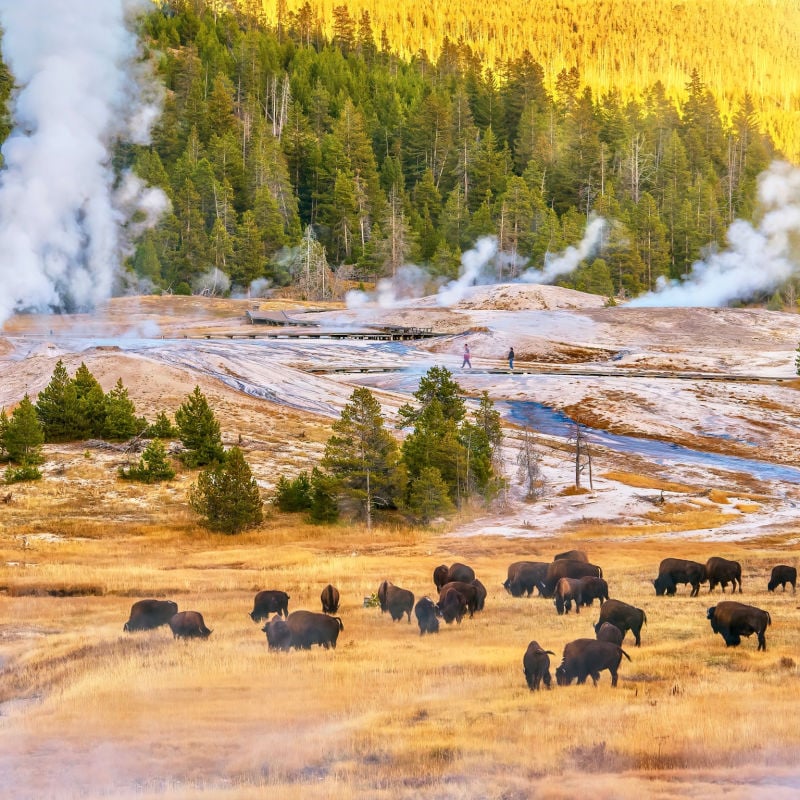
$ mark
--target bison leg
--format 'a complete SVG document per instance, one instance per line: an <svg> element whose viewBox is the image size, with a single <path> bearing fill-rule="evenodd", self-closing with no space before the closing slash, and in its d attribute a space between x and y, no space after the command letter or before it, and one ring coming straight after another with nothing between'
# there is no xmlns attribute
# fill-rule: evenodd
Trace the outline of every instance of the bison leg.
<svg viewBox="0 0 800 800"><path fill-rule="evenodd" d="M759 631L757 635L758 635L758 646L757 651L766 651L767 647L766 648L765 631Z"/></svg>
<svg viewBox="0 0 800 800"><path fill-rule="evenodd" d="M691 597L694 597L698 595L700 586L698 581L698 583L693 583L692 586L692 591L690 594Z"/></svg>
<svg viewBox="0 0 800 800"><path fill-rule="evenodd" d="M616 687L618 680L618 673L616 668L608 667L612 678L611 683L611 687Z"/></svg>
<svg viewBox="0 0 800 800"><path fill-rule="evenodd" d="M599 678L600 676L599 671L594 671L590 673L593 681L593 685L596 687L598 684Z"/></svg>
<svg viewBox="0 0 800 800"><path fill-rule="evenodd" d="M641 628L640 626L638 629L630 629L633 634L634 634L635 638L635 646L640 648L641 644L640 636Z"/></svg>
<svg viewBox="0 0 800 800"><path fill-rule="evenodd" d="M545 685L548 690L552 689L551 688L552 679L549 670L545 670L542 677Z"/></svg>

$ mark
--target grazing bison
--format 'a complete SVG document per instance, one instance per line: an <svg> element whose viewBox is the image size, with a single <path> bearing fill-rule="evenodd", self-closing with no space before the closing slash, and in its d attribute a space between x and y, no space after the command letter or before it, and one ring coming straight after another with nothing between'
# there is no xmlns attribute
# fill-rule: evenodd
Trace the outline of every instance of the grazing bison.
<svg viewBox="0 0 800 800"><path fill-rule="evenodd" d="M741 571L740 562L728 560L720 557L710 557L705 566L706 572L706 576L709 581L709 593L712 593L717 584L720 584L723 594L727 584L732 582L732 593L736 592L737 581L738 583L738 591L742 594Z"/></svg>
<svg viewBox="0 0 800 800"><path fill-rule="evenodd" d="M541 592L541 585L544 581L550 562L543 562L521 561L512 563L508 568L507 580L503 584L504 588L514 597L520 597L524 594L530 597L535 587Z"/></svg>
<svg viewBox="0 0 800 800"><path fill-rule="evenodd" d="M538 690L542 681L543 681L548 691L551 687L550 662L549 655L554 655L553 651L545 650L535 641L531 641L523 657L523 668L527 684L530 690Z"/></svg>
<svg viewBox="0 0 800 800"><path fill-rule="evenodd" d="M175 601L151 599L145 599L134 603L131 608L129 618L123 627L123 632L130 632L153 629L168 624L170 620L178 611L178 607Z"/></svg>
<svg viewBox="0 0 800 800"><path fill-rule="evenodd" d="M691 584L692 588L690 596L697 596L699 591L699 585L707 580L705 565L695 561L673 558L666 558L660 563L658 576L653 582L657 596L668 595L676 595L676 584Z"/></svg>
<svg viewBox="0 0 800 800"><path fill-rule="evenodd" d="M407 614L409 624L412 610L414 606L414 595L411 591L398 587L387 581L383 581L378 590L378 597L380 604L381 612L389 611L393 621L397 621L401 619L403 614Z"/></svg>
<svg viewBox="0 0 800 800"><path fill-rule="evenodd" d="M576 613L579 614L582 601L581 594L581 583L580 579L566 578L561 578L557 583L554 594L554 604L559 615L570 612L572 602L575 602Z"/></svg>
<svg viewBox="0 0 800 800"><path fill-rule="evenodd" d="M174 638L201 638L206 639L211 635L212 631L207 628L201 614L195 611L185 611L177 613L171 617L168 623L172 631Z"/></svg>
<svg viewBox="0 0 800 800"><path fill-rule="evenodd" d="M421 636L426 633L438 633L439 629L439 622L438 618L441 614L438 608L429 597L423 597L415 605L414 612L418 622Z"/></svg>
<svg viewBox="0 0 800 800"><path fill-rule="evenodd" d="M630 661L628 654L620 647L610 642L587 639L577 639L567 644L564 648L562 662L556 670L556 678L559 686L568 686L575 677L579 685L585 683L587 677L591 676L596 687L599 677L599 673L603 670L608 669L612 679L612 687L617 687L618 669L623 655Z"/></svg>
<svg viewBox="0 0 800 800"><path fill-rule="evenodd" d="M610 623L618 628L624 634L629 630L634 634L636 647L641 645L640 635L642 626L647 622L646 614L643 610L618 600L610 599L601 604L599 620L595 627L596 635L605 622Z"/></svg>
<svg viewBox="0 0 800 800"><path fill-rule="evenodd" d="M602 578L590 576L586 576L578 580L580 584L581 604L585 606L589 606L593 605L594 600L598 599L601 603L609 598L607 582Z"/></svg>
<svg viewBox="0 0 800 800"><path fill-rule="evenodd" d="M284 617L288 617L288 603L290 596L285 592L278 590L265 590L257 593L254 599L254 607L250 614L251 618L255 623L268 618L270 614L275 613Z"/></svg>
<svg viewBox="0 0 800 800"><path fill-rule="evenodd" d="M276 616L261 629L266 633L269 648L287 650L293 647L297 649L310 649L312 645L319 645L327 649L331 648L335 649L339 633L343 628L343 624L340 618L321 613L301 610L290 613L285 621Z"/></svg>
<svg viewBox="0 0 800 800"><path fill-rule="evenodd" d="M440 594L439 601L437 605L441 615L446 624L450 624L455 620L459 625L467 609L467 599L457 590L451 586L447 588L444 588Z"/></svg>
<svg viewBox="0 0 800 800"><path fill-rule="evenodd" d="M784 565L776 565L772 570L770 579L767 587L769 592L773 592L778 585L781 585L784 592L787 583L791 585L794 594L796 590L797 571L795 567Z"/></svg>
<svg viewBox="0 0 800 800"><path fill-rule="evenodd" d="M540 585L540 593L546 597L553 597L556 585L561 578L569 578L578 579L587 576L602 577L602 569L598 566L581 561L561 559L549 564L544 580Z"/></svg>
<svg viewBox="0 0 800 800"><path fill-rule="evenodd" d="M445 565L440 565L434 570L433 577L437 591L441 591L445 584L456 581L469 583L476 578L474 570L470 567L461 563L456 562L448 567Z"/></svg>
<svg viewBox="0 0 800 800"><path fill-rule="evenodd" d="M757 651L766 650L765 632L767 627L771 624L771 618L768 612L756 607L733 601L724 601L708 609L707 615L713 631L722 635L727 647L738 646L741 642L741 636L749 636L756 632L758 640Z"/></svg>
<svg viewBox="0 0 800 800"><path fill-rule="evenodd" d="M469 583L458 581L453 581L445 585L440 592L440 603L444 593L447 589L452 588L459 592L464 598L471 619L477 609L478 610L480 591L473 583Z"/></svg>
<svg viewBox="0 0 800 800"><path fill-rule="evenodd" d="M596 636L597 640L610 642L619 646L621 646L624 638L624 632L622 631L613 624L609 622L603 622L596 630Z"/></svg>
<svg viewBox="0 0 800 800"><path fill-rule="evenodd" d="M563 560L570 560L581 561L588 564L588 557L585 551L574 549L555 555L552 561Z"/></svg>
<svg viewBox="0 0 800 800"><path fill-rule="evenodd" d="M470 584L476 588L476 604L475 611L484 611L485 601L487 595L487 591L484 585L478 579L474 579Z"/></svg>
<svg viewBox="0 0 800 800"><path fill-rule="evenodd" d="M329 614L333 614L338 611L340 600L340 594L338 589L330 584L328 584L322 591L321 596L322 612Z"/></svg>

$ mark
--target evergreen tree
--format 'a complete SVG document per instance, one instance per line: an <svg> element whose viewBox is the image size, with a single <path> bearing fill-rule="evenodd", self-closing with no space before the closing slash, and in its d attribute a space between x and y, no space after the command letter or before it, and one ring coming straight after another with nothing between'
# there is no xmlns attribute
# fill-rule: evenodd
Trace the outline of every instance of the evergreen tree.
<svg viewBox="0 0 800 800"><path fill-rule="evenodd" d="M228 534L235 534L259 524L263 518L262 502L257 484L241 450L237 447L233 447L228 452L223 463L212 464L201 473L189 492L189 503L191 508L203 518L205 526L212 530Z"/></svg>
<svg viewBox="0 0 800 800"><path fill-rule="evenodd" d="M76 433L78 438L102 437L105 425L105 395L99 383L83 361L75 374L72 383L76 393L78 414L76 425Z"/></svg>
<svg viewBox="0 0 800 800"><path fill-rule="evenodd" d="M311 485L308 473L303 471L296 478L291 480L282 474L277 481L273 502L280 511L287 513L292 513L309 510L312 504Z"/></svg>
<svg viewBox="0 0 800 800"><path fill-rule="evenodd" d="M76 387L70 379L63 361L59 360L55 367L49 383L37 396L36 409L37 415L43 427L46 442L60 442L69 441L77 438L78 406Z"/></svg>
<svg viewBox="0 0 800 800"><path fill-rule="evenodd" d="M105 408L103 434L105 438L114 441L126 440L142 431L144 424L142 420L136 417L134 404L130 399L120 377L114 387L105 396Z"/></svg>
<svg viewBox="0 0 800 800"><path fill-rule="evenodd" d="M448 487L436 467L424 467L416 479L412 482L407 506L408 510L424 524L428 524L434 517L452 512L453 505L448 492Z"/></svg>
<svg viewBox="0 0 800 800"><path fill-rule="evenodd" d="M324 473L315 467L312 471L310 482L310 496L309 519L315 524L329 524L334 522L338 519L339 513L337 501L337 482L335 478Z"/></svg>
<svg viewBox="0 0 800 800"><path fill-rule="evenodd" d="M420 405L417 409L406 403L399 409L398 413L402 421L401 428L413 425L426 409L434 400L438 402L442 416L446 419L452 420L457 424L466 416L466 409L464 401L460 396L463 391L457 381L453 380L451 372L446 367L434 366L420 379L419 387L413 396Z"/></svg>
<svg viewBox="0 0 800 800"><path fill-rule="evenodd" d="M340 491L358 501L364 510L368 528L372 528L372 508L392 506L403 490L401 475L398 465L398 447L396 441L385 428L380 405L368 388L362 387L355 390L342 411L340 418L332 426L334 433L327 441L321 466L336 478Z"/></svg>
<svg viewBox="0 0 800 800"><path fill-rule="evenodd" d="M158 439L153 439L145 448L137 465L133 466L128 469L120 468L119 473L120 477L127 480L133 480L143 482L148 484L173 479L176 474L170 463L163 443Z"/></svg>
<svg viewBox="0 0 800 800"><path fill-rule="evenodd" d="M147 430L147 437L155 439L174 439L177 435L177 431L167 415L164 411L159 411L155 421L151 424Z"/></svg>
<svg viewBox="0 0 800 800"><path fill-rule="evenodd" d="M180 440L187 450L183 457L186 464L191 467L203 466L225 461L225 456L220 433L220 426L201 389L197 386L175 413L175 419Z"/></svg>
<svg viewBox="0 0 800 800"><path fill-rule="evenodd" d="M6 453L9 460L23 467L30 467L43 463L42 446L44 442L44 432L34 407L27 393L20 402L2 427L2 448Z"/></svg>
<svg viewBox="0 0 800 800"><path fill-rule="evenodd" d="M5 408L0 410L0 462L9 461L9 456L5 444L5 437L9 424L8 416Z"/></svg>

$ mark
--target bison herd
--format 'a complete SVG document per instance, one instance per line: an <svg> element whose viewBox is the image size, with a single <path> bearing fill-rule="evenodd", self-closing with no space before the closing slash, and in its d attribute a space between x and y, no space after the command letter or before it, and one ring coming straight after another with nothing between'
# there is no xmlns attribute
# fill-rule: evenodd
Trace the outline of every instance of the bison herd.
<svg viewBox="0 0 800 800"><path fill-rule="evenodd" d="M541 597L552 599L558 615L577 613L599 600L599 618L594 627L596 639L580 638L565 644L560 665L555 670L557 685L566 686L575 680L582 685L590 675L596 686L601 671L609 670L612 686L616 686L622 658L631 659L621 646L628 631L633 635L635 647L641 647L641 630L648 623L644 610L609 596L609 587L599 566L590 563L584 551L574 550L556 555L551 562L517 561L509 566L503 587L513 597L531 596L535 589ZM382 613L388 612L395 623L405 618L409 624L413 610L421 635L439 633L441 619L448 625L483 611L488 592L469 565L457 563L435 567L432 578L438 595L436 602L426 595L415 602L415 594L384 579L375 594ZM267 590L256 593L250 617L253 622L267 621L261 630L265 633L269 650L309 649L314 645L334 650L344 622L336 614L340 604L339 589L328 583L320 594L322 613L304 610L288 611L290 596L281 590ZM657 596L674 596L682 583L691 586L690 597L696 597L702 583L709 583L709 594L719 585L723 594L730 583L731 593L742 592L742 572L740 563L714 556L705 563L676 558L662 559L653 585ZM144 599L133 604L123 632L150 630L168 624L175 638L207 638L212 634L199 611L179 611L176 603L170 600ZM772 620L767 611L735 601L722 601L706 610L713 633L719 633L727 646L739 646L742 636L757 635L758 651L766 650L765 632ZM550 657L554 653L532 640L523 657L523 671L529 689L551 688ZM785 593L787 584L796 591L797 569L787 565L774 566L767 588L771 593L780 585Z"/></svg>

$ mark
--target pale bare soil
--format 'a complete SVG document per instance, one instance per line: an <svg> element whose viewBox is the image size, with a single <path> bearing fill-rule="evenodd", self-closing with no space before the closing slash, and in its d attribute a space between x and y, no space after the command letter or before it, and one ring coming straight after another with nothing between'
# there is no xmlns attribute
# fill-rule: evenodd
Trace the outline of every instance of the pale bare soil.
<svg viewBox="0 0 800 800"><path fill-rule="evenodd" d="M524 506L511 490L505 509L473 509L430 530L401 530L383 525L370 534L353 522L320 529L271 513L259 529L233 538L203 532L187 508L184 494L196 475L181 470L175 482L155 487L119 482L114 473L127 454L93 445L48 446L44 481L15 486L10 504L0 504L0 797L100 797L568 798L590 789L593 797L795 798L800 782L797 762L800 610L795 595L765 592L772 564L796 564L799 541L794 488L737 475L654 464L635 456L597 452L593 493L565 495L573 476L566 442L539 437L551 488L542 502ZM112 302L105 319L14 318L0 341L0 405L45 386L59 356L73 372L83 359L107 389L121 376L142 414L174 409L198 382L220 417L226 444L241 444L262 487L314 464L353 385L304 372L321 355L351 363L386 363L388 351L350 346L338 350L278 347L243 357L236 342L203 350L203 339L144 355L128 348L127 339L235 330L249 302L172 298ZM603 569L613 596L645 609L648 619L640 649L628 637L617 690L604 672L599 684L529 693L522 674L522 656L531 638L554 651L553 670L566 641L592 634L598 607L559 618L549 600L510 597L501 588L509 562L546 559L571 546L582 546ZM574 314L573 322L552 316L554 351L600 346L611 353L628 335L645 361L674 346L685 370L719 352L719 368L775 370L789 379L797 331L795 317L747 311L716 329L711 311L696 316L706 344L694 351L686 328L693 315L681 311L672 338L665 338L666 311L648 340L646 319L624 328L616 309L550 310L544 314ZM787 385L756 384L758 397L703 384L676 398L643 382L621 393L613 407L619 423L641 432L681 411L696 421L679 425L689 439L703 412L734 428L760 422L767 433L755 451L771 459L774 426L786 439L773 458L791 462L794 391ZM722 595L656 598L650 581L668 554L700 560L719 554L743 562L745 592L736 598L771 611L767 653L757 653L754 638L731 650L712 632L704 614ZM362 605L384 579L433 596L433 567L458 560L472 564L489 591L485 612L430 637ZM319 609L319 592L328 581L341 588L343 629L337 650L273 654L248 614L256 590L276 587L290 592L290 609ZM173 598L181 609L201 610L214 634L205 642L174 642L167 629L129 636L122 631L131 603L148 596ZM506 338L501 310L491 324L470 316L475 364L501 365ZM621 389L578 378L552 386L539 375L536 395L556 405ZM503 397L530 391L513 376L459 376L475 392L487 381ZM440 363L455 363L465 338L433 342ZM378 393L389 415L403 399L389 385ZM530 316L531 333L544 341L547 324ZM509 475L520 431L509 428ZM278 386L275 403L250 392ZM395 363L427 363L403 352ZM97 338L69 341L67 330Z"/></svg>

